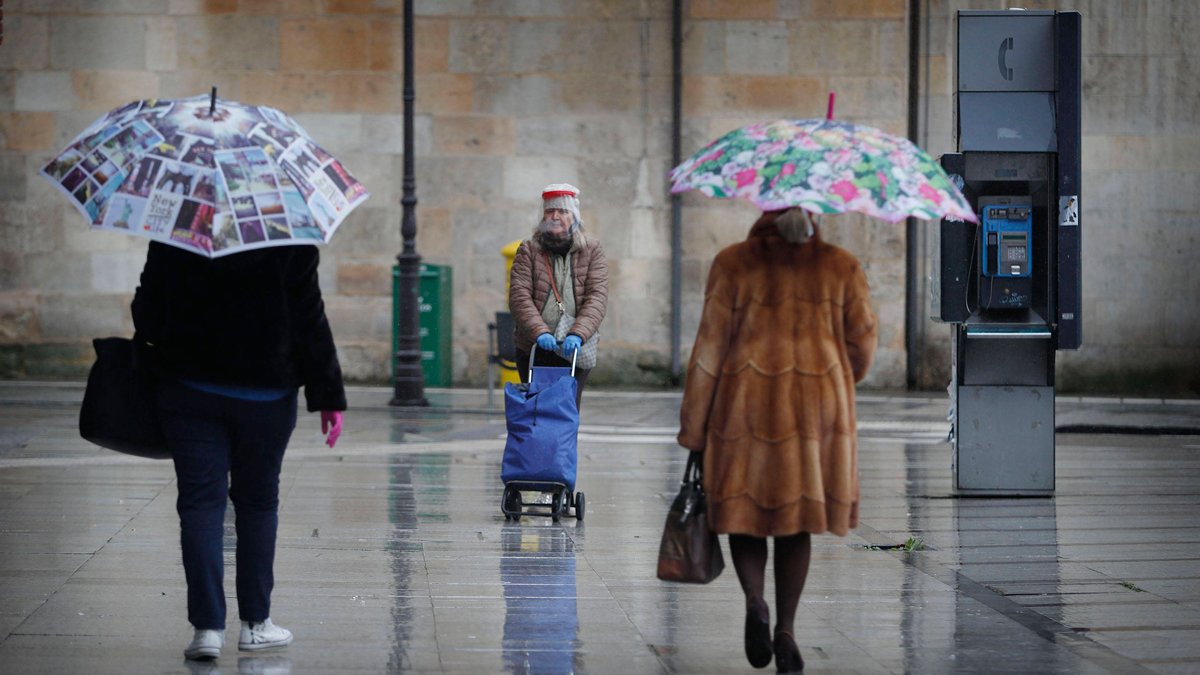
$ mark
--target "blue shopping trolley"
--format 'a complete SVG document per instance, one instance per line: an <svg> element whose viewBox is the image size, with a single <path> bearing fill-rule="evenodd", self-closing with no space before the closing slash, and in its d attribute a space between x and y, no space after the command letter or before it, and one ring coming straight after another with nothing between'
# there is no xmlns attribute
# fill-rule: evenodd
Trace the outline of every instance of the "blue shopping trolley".
<svg viewBox="0 0 1200 675"><path fill-rule="evenodd" d="M505 384L505 406L507 438L502 460L501 478L505 485L500 507L507 520L517 520L524 515L549 516L556 522L572 508L577 520L583 520L585 509L584 493L574 493L577 470L577 437L579 425L579 415L576 399L578 384L574 376L577 353L573 354L571 368L560 367L534 366L536 345L530 351L529 382L519 384L509 383ZM534 492L551 496L549 504L523 501L522 492Z"/></svg>

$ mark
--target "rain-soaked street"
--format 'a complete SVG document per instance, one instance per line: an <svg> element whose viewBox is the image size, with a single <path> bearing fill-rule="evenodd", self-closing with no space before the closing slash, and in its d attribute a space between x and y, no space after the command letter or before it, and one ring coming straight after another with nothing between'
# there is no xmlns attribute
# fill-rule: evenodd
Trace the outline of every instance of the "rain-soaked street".
<svg viewBox="0 0 1200 675"><path fill-rule="evenodd" d="M654 578L659 535L687 453L674 444L679 394L588 391L580 437L578 489L586 494L585 520L532 517L509 523L500 512L503 415L479 390L433 390L430 409L391 409L386 388L352 388L345 432L335 451L322 446L316 415L303 415L285 461L272 617L297 635L288 648L253 656L238 652L231 566L226 570L231 615L225 650L215 664L186 664L181 653L190 636L174 506L176 490L170 464L113 454L79 440L75 426L81 385L0 382L0 671L7 673L317 673L360 672L753 673L742 653L743 600L731 565L709 586L672 585ZM953 498L945 396L866 394L859 403L862 525L848 537L815 536L812 567L797 619L796 638L811 673L1187 673L1200 669L1200 435L1135 433L1200 428L1200 402L1060 398L1058 427L1087 433L1059 433L1054 498ZM232 565L232 509L227 520L226 560ZM912 538L914 551L897 549Z"/></svg>

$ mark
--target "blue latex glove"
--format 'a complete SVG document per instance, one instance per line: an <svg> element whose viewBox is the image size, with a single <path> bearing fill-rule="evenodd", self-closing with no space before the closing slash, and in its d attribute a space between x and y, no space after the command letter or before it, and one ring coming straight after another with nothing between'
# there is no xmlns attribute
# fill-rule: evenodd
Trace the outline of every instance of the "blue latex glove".
<svg viewBox="0 0 1200 675"><path fill-rule="evenodd" d="M580 337L570 333L563 341L563 352L564 356L569 356L581 347L582 343L582 339Z"/></svg>
<svg viewBox="0 0 1200 675"><path fill-rule="evenodd" d="M557 342L552 334L547 332L537 336L536 343L539 348L548 351L553 351L557 349Z"/></svg>

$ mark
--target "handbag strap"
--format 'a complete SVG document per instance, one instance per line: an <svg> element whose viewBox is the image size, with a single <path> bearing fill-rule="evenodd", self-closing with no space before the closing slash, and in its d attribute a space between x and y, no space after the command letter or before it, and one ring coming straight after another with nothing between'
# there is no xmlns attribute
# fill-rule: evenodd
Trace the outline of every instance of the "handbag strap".
<svg viewBox="0 0 1200 675"><path fill-rule="evenodd" d="M702 453L694 452L690 452L683 476L682 483L686 484L691 483L702 484L702 460L701 462Z"/></svg>
<svg viewBox="0 0 1200 675"><path fill-rule="evenodd" d="M556 286L555 275L553 265L548 255L543 250L543 258L546 263L549 274L549 280L550 286L561 314L565 314L565 307L562 301L562 298Z"/></svg>

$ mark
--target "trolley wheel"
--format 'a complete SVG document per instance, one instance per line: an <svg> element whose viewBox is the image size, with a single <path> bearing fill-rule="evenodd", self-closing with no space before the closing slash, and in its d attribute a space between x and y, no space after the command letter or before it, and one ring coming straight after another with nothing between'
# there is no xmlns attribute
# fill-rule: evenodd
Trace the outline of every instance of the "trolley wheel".
<svg viewBox="0 0 1200 675"><path fill-rule="evenodd" d="M582 521L584 519L585 511L585 498L583 492L577 492L574 499L575 505L575 516L578 521Z"/></svg>
<svg viewBox="0 0 1200 675"><path fill-rule="evenodd" d="M567 498L564 490L555 490L552 497L551 514L553 522L559 522L560 518L566 511L566 504Z"/></svg>
<svg viewBox="0 0 1200 675"><path fill-rule="evenodd" d="M502 498L502 510L507 520L518 521L522 510L520 492L509 486L506 486Z"/></svg>

